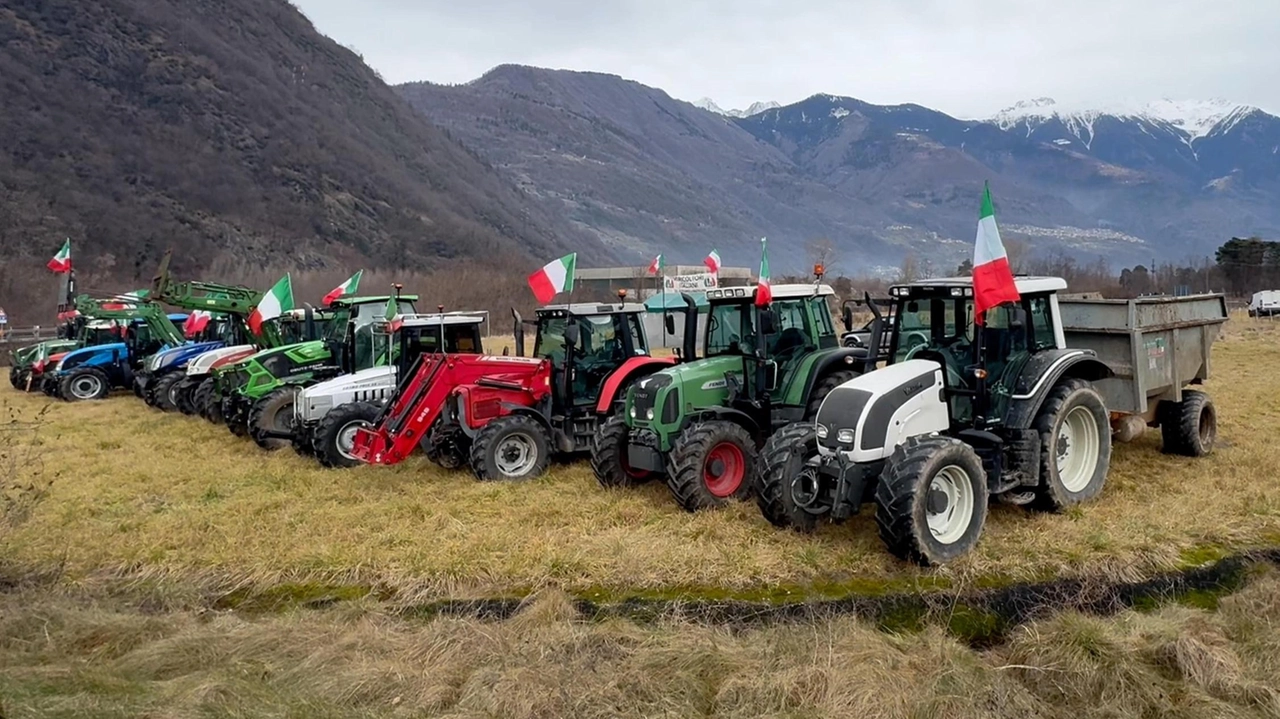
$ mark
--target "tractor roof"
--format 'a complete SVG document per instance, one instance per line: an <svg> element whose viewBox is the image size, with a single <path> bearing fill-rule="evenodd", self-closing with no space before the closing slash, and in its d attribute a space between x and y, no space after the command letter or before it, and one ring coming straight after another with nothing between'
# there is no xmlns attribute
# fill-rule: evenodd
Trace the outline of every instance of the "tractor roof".
<svg viewBox="0 0 1280 719"><path fill-rule="evenodd" d="M892 286L890 290L891 295L896 294L900 291L904 294L910 294L912 290L924 290L952 288L968 288L971 293L973 282L971 277L951 277L920 280ZM1015 284L1020 294L1031 294L1065 290L1068 286L1065 280L1058 277L1036 276L1024 276L1015 276Z"/></svg>
<svg viewBox="0 0 1280 719"><path fill-rule="evenodd" d="M385 303L392 298L389 294L382 296L368 296L346 297L338 298L331 303L336 306L346 306L379 302ZM401 294L396 298L401 301L406 301L415 302L419 300L419 296L415 294Z"/></svg>
<svg viewBox="0 0 1280 719"><path fill-rule="evenodd" d="M487 320L483 315L460 312L449 312L445 313L399 315L399 319L403 327L416 327L450 325L477 325L482 324Z"/></svg>
<svg viewBox="0 0 1280 719"><path fill-rule="evenodd" d="M630 314L637 314L646 312L645 305L638 303L624 303L611 304L597 303L581 303L550 305L538 308L535 312L540 316L561 316L568 314L579 316L608 315L621 313Z"/></svg>
<svg viewBox="0 0 1280 719"><path fill-rule="evenodd" d="M825 284L783 284L771 286L771 292L773 299L792 299L812 297L823 297L836 295L833 288ZM750 287L728 287L707 290L706 295L708 301L713 302L727 300L755 298L756 288Z"/></svg>

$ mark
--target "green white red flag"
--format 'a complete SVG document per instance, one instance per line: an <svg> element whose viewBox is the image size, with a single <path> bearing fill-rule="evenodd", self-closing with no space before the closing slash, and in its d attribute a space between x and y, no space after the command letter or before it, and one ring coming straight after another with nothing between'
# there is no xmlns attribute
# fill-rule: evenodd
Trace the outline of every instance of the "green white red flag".
<svg viewBox="0 0 1280 719"><path fill-rule="evenodd" d="M766 238L761 238L761 259L758 283L755 298L755 304L760 307L764 307L770 304L772 300L772 296L769 264L767 254L767 247Z"/></svg>
<svg viewBox="0 0 1280 719"><path fill-rule="evenodd" d="M1018 302L1020 298L994 216L994 211L989 186L985 186L978 224L973 263L973 282L976 325L983 325L986 310L1008 302Z"/></svg>
<svg viewBox="0 0 1280 719"><path fill-rule="evenodd" d="M47 266L51 271L61 274L69 273L72 269L71 250L70 241L68 237L61 248L47 264Z"/></svg>
<svg viewBox="0 0 1280 719"><path fill-rule="evenodd" d="M720 271L721 265L721 260L717 251L714 248L704 260L704 265L706 265L711 273L716 274Z"/></svg>
<svg viewBox="0 0 1280 719"><path fill-rule="evenodd" d="M402 320L400 319L398 297L392 295L388 300L384 313L384 319L389 323L388 332L396 332L402 325Z"/></svg>
<svg viewBox="0 0 1280 719"><path fill-rule="evenodd" d="M195 310L188 315L183 326L184 335L188 338L193 338L205 329L208 325L212 317L212 312L205 310Z"/></svg>
<svg viewBox="0 0 1280 719"><path fill-rule="evenodd" d="M658 254L650 263L647 269L647 274L652 275L657 275L665 266L664 258L662 254Z"/></svg>
<svg viewBox="0 0 1280 719"><path fill-rule="evenodd" d="M362 276L363 270L359 270L344 282L325 295L322 299L322 303L327 306L340 298L354 295L358 291L358 287Z"/></svg>
<svg viewBox="0 0 1280 719"><path fill-rule="evenodd" d="M572 292L573 288L576 262L576 253L572 253L549 263L528 277L528 283L537 300L541 304L547 304L558 294L565 291Z"/></svg>
<svg viewBox="0 0 1280 719"><path fill-rule="evenodd" d="M267 322L294 308L294 302L290 275L286 274L265 294L250 314L247 321L254 335L261 335L262 325Z"/></svg>

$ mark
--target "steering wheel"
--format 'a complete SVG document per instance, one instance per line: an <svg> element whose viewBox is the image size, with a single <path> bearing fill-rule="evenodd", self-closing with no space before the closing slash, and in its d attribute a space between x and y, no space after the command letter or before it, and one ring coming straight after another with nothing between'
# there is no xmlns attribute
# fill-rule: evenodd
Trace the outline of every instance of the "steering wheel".
<svg viewBox="0 0 1280 719"><path fill-rule="evenodd" d="M917 333L908 333L906 337L909 348L904 355L904 360L911 359L922 350L928 347L929 343L928 339L924 335Z"/></svg>

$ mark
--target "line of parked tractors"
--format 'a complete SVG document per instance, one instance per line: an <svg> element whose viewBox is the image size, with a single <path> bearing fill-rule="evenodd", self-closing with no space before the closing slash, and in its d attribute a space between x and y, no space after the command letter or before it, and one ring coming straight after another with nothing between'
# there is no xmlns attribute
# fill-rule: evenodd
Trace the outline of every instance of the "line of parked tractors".
<svg viewBox="0 0 1280 719"><path fill-rule="evenodd" d="M681 507L692 512L755 496L765 517L776 526L812 532L821 519L842 522L873 502L880 535L893 554L924 565L946 562L972 549L981 532L990 498L1056 512L1099 495L1108 471L1113 427L1130 415L1163 430L1166 450L1196 456L1211 451L1217 420L1207 394L1182 388L1207 376L1208 365L1135 406L1108 410L1103 394L1129 390L1133 375L1064 340L1057 294L1066 284L1057 278L1017 278L1023 302L994 310L984 325L974 326L972 288L967 279L931 280L896 286L887 300L862 300L873 320L857 329L849 302L841 308L845 333L837 332L831 310L832 288L821 283L774 286L770 305L757 307L753 287L710 290L702 322L694 300L685 295L683 334L674 357L652 357L639 303L577 303L542 307L528 320L513 311L515 352L484 353L483 314L460 312L417 313L414 294L342 297L323 308L293 309L251 334L245 321L264 293L244 287L172 279L166 257L150 290L122 299L79 296L62 338L11 352L12 385L70 401L104 399L116 388L130 388L152 408L201 417L270 450L288 447L329 467L399 463L417 450L447 469L469 468L479 480L520 480L542 475L554 457L586 456L601 485L620 488L662 478ZM186 338L165 306L214 314L200 334ZM675 315L668 315L663 332L676 335ZM534 333L531 353L526 353L526 327Z"/></svg>

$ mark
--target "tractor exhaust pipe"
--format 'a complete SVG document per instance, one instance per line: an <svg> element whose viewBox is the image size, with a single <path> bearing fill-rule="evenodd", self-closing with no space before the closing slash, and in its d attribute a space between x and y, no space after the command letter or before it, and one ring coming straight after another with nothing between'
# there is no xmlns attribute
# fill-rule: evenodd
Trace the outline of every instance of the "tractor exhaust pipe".
<svg viewBox="0 0 1280 719"><path fill-rule="evenodd" d="M513 307L511 311L513 316L514 324L513 334L515 347L515 356L520 357L525 357L524 346L524 327L522 315Z"/></svg>
<svg viewBox="0 0 1280 719"><path fill-rule="evenodd" d="M696 359L696 349L698 330L698 312L696 302L688 293L681 293L681 298L685 304L684 313L684 328L682 340L682 356L681 361L691 361Z"/></svg>

